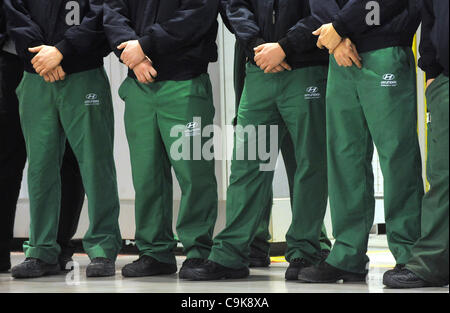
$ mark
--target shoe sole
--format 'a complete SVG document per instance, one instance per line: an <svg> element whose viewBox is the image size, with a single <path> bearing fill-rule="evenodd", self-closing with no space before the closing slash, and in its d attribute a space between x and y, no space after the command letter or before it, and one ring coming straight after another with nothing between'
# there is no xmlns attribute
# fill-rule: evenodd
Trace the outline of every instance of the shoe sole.
<svg viewBox="0 0 450 313"><path fill-rule="evenodd" d="M167 270L151 271L143 273L144 272L138 272L133 270L127 269L126 270L122 269L122 276L125 277L129 278L146 277L156 276L171 275L176 273L177 272L177 268L175 266L174 268L168 269Z"/></svg>
<svg viewBox="0 0 450 313"><path fill-rule="evenodd" d="M343 275L337 279L329 280L314 280L299 276L297 280L303 283L317 283L330 284L334 284L340 281L342 281L345 283L359 283L366 282L367 275L362 276L356 275Z"/></svg>
<svg viewBox="0 0 450 313"><path fill-rule="evenodd" d="M286 273L285 276L285 280L288 281L298 281L298 279L299 281L298 274L297 275Z"/></svg>
<svg viewBox="0 0 450 313"><path fill-rule="evenodd" d="M393 279L390 277L388 278L383 278L383 284L389 288L396 289L408 289L417 288L438 287L443 287L441 286L434 286L431 284L427 283L423 281L417 282L403 282Z"/></svg>
<svg viewBox="0 0 450 313"><path fill-rule="evenodd" d="M48 276L55 276L61 274L61 272L59 268L59 266L57 266L57 268L42 272L43 271L37 271L26 273L19 273L12 271L11 275L13 278L20 279L27 279L38 278Z"/></svg>
<svg viewBox="0 0 450 313"><path fill-rule="evenodd" d="M116 275L116 270L115 268L111 269L103 269L105 268L99 269L95 269L95 268L93 269L87 269L86 272L86 277L91 278L92 278L111 277Z"/></svg>
<svg viewBox="0 0 450 313"><path fill-rule="evenodd" d="M237 279L243 279L249 277L250 273L248 269L241 269L232 272L222 273L217 274L213 276L205 276L201 274L200 274L194 270L189 271L187 275L189 280L198 281L212 281L216 280Z"/></svg>

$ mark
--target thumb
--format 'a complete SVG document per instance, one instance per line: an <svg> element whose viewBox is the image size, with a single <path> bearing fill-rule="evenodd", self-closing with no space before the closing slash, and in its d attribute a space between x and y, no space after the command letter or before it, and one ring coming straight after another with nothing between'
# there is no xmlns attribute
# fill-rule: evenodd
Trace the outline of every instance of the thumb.
<svg viewBox="0 0 450 313"><path fill-rule="evenodd" d="M265 48L263 47L265 46L261 45L255 48L254 49L254 50L256 53L261 51Z"/></svg>
<svg viewBox="0 0 450 313"><path fill-rule="evenodd" d="M41 46L34 47L27 49L30 51L28 52L36 53L40 52L42 50L43 46L41 45Z"/></svg>
<svg viewBox="0 0 450 313"><path fill-rule="evenodd" d="M124 42L120 44L117 48L117 49L121 50L125 48L126 48L126 47L128 43L126 42Z"/></svg>
<svg viewBox="0 0 450 313"><path fill-rule="evenodd" d="M312 34L317 36L321 34L322 29L322 25L321 27L314 31Z"/></svg>

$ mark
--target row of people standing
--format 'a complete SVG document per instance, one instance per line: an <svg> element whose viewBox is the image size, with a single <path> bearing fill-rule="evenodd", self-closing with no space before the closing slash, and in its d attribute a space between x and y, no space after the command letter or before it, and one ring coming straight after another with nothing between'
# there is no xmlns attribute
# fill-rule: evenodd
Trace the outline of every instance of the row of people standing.
<svg viewBox="0 0 450 313"><path fill-rule="evenodd" d="M448 151L448 101L448 41L438 39L448 20L448 5L434 0L435 8L421 1L384 1L381 5L381 26L371 26L366 23L366 1L272 1L231 0L227 1L78 1L82 16L79 25L66 25L66 1L49 1L43 6L32 1L4 0L9 32L25 65L25 73L17 92L29 163L31 222L30 241L25 244L26 262L12 269L13 276L25 278L53 274L58 271L57 261L60 250L57 240L61 187L59 170L67 137L79 164L89 202L90 228L82 244L92 261L87 270L88 276L114 276L114 262L120 247L120 233L117 222L119 206L112 150L113 140L112 104L108 81L102 67L102 58L112 49L131 71L118 92L126 104L125 121L136 193L136 241L141 257L121 270L124 276L149 276L175 273L177 268L173 250L176 244L172 229L172 185L170 168L174 169L183 193L177 230L187 256L179 275L183 279L202 280L248 277L252 245L260 239L266 247L267 227L271 207L273 171L260 171L261 160L233 160L227 199L227 226L214 240L212 234L217 212L217 190L213 160L175 160L170 153L174 140L169 131L176 125L190 125L195 117L202 117L202 127L213 123L214 111L211 86L206 72L209 63L217 60L217 14L219 7L227 24L238 40L246 61L245 80L237 116L237 125L276 125L285 159L292 158L289 169L294 219L287 235L289 267L285 278L309 282L364 281L368 270L367 243L374 212L373 177L371 165L374 142L378 149L385 182L385 206L389 246L397 262L396 268L385 275L385 283L392 287L445 285L448 281ZM429 161L431 189L422 208L423 187L417 129L415 64L411 49L413 37L419 25L422 6L425 13L421 65L432 78L441 75L433 84L435 106L438 132L433 127ZM329 192L335 244L331 251L322 227ZM236 132L235 149L251 145L253 140ZM189 133L184 140L191 142L196 133Z"/></svg>

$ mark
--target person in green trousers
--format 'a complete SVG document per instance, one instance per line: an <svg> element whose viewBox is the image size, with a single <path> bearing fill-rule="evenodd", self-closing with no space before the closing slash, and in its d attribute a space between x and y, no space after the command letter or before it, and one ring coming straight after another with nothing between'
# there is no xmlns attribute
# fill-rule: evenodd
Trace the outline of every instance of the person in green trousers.
<svg viewBox="0 0 450 313"><path fill-rule="evenodd" d="M275 166L271 166L278 156L278 142L282 142L287 134L291 136L294 147L292 154L298 167L295 173L293 192L293 215L292 224L287 234L288 248L287 258L289 262L299 258L301 266L318 263L322 260L320 236L327 204L325 109L325 97L328 55L315 48L312 33L314 27L307 25L314 20L308 19L309 7L305 1L270 1L262 5L257 1L233 1L229 1L228 17L238 39L245 49L247 59L245 85L238 112L235 140L235 149L231 169L230 185L227 194L227 220L225 229L216 237L208 262L190 270L188 278L194 280L213 280L223 278L244 278L248 276L250 245L257 235L259 228L267 232L267 221L270 216L271 204L273 196L272 185ZM251 147L257 147L257 152L275 143L274 157L267 160L260 154L255 158L251 157ZM245 131L259 125L267 128L266 133ZM248 149L250 153L242 158L241 152ZM261 24L268 25L264 30Z"/></svg>
<svg viewBox="0 0 450 313"><path fill-rule="evenodd" d="M422 14L423 20L421 32L420 57L419 65L427 74L427 88L426 93L428 109L428 143L427 174L430 185L430 189L423 198L421 228L422 232L421 236L412 249L412 256L407 262L405 268L400 271L387 271L383 278L383 282L387 287L396 288L442 287L449 284L449 75L449 46L448 42L449 22L449 1L424 1Z"/></svg>
<svg viewBox="0 0 450 313"><path fill-rule="evenodd" d="M178 237L182 244L187 257L179 273L181 278L186 268L202 262L208 257L212 244L212 237L217 215L218 198L214 158L203 154L202 150L212 139L212 135L205 127L212 125L215 113L211 83L207 71L209 63L217 60L217 47L215 43L218 27L217 18L218 0L158 1L109 1L105 1L104 25L108 38L118 57L130 68L129 75L120 88L119 95L125 102L125 126L130 152L135 193L136 231L135 237L140 256L138 260L123 267L122 274L126 277L138 277L171 274L178 271L174 251L177 245L173 231L173 198L172 167L180 184L182 195L176 228Z"/></svg>
<svg viewBox="0 0 450 313"><path fill-rule="evenodd" d="M324 14L325 9L333 12L329 14L332 23L324 25L313 33L319 36L318 46L327 48L331 52L327 97L328 171L330 202L335 243L328 258L320 265L303 269L299 276L300 281L316 283L334 283L341 280L345 282L365 282L369 267L369 259L366 255L370 230L373 225L375 207L373 170L371 164L375 145L379 153L381 168L384 178L384 207L389 247L397 263L396 270L401 269L410 258L413 245L420 236L421 200L424 192L417 129L416 65L411 47L414 35L420 22L420 8L415 1L398 1L390 0L380 3L381 24L376 26L367 24L364 2L323 0L311 2L313 14Z"/></svg>
<svg viewBox="0 0 450 313"><path fill-rule="evenodd" d="M270 209L265 209L267 216L263 217L261 225L257 229L255 238L250 246L250 250L249 267L266 267L270 265L270 245L269 241L271 237L269 230L270 219L271 215L271 210L273 203L273 197L271 197L267 206ZM236 112L239 112L239 106L244 88L245 82L245 71L247 60L244 48L237 39L235 46L234 63L234 84L236 100ZM292 200L294 196L294 184L295 174L297 167L294 150L294 145L289 134L287 134L281 144L281 150L283 157L288 180L291 203L293 205ZM320 242L322 254L322 258L327 258L332 245L327 233L325 225L323 225L320 235ZM298 258L290 261L290 270L286 272L286 280L297 280L298 274L298 269L301 269L302 260ZM293 253L292 250L287 252L288 255ZM237 116L234 123L235 127L237 123Z"/></svg>
<svg viewBox="0 0 450 313"><path fill-rule="evenodd" d="M17 52L25 63L25 73L17 90L20 117L29 161L28 178L30 205L30 239L24 243L25 261L12 269L12 276L16 278L30 278L59 273L58 258L61 249L57 242L58 225L61 199L61 179L60 172L67 139L78 161L89 204L89 228L83 240L83 246L91 261L86 271L87 277L115 276L115 261L122 245L118 221L120 209L113 152L114 130L114 118L109 81L103 68L103 59L110 51L104 34L101 28L102 12L102 1L80 1L80 24L71 26L64 22L70 13L61 2L45 1L45 6L35 6L33 1L5 0L9 34L16 44Z"/></svg>

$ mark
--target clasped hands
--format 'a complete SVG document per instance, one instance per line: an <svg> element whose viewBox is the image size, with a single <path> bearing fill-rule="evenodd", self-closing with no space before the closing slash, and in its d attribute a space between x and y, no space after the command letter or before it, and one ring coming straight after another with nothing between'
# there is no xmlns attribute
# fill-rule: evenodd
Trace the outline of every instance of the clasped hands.
<svg viewBox="0 0 450 313"><path fill-rule="evenodd" d="M53 83L57 81L64 80L66 75L61 65L60 66L63 56L57 48L53 46L42 45L36 47L28 48L29 52L37 54L32 58L31 62L37 74L39 74L47 82Z"/></svg>
<svg viewBox="0 0 450 313"><path fill-rule="evenodd" d="M362 59L359 55L356 47L353 43L349 38L342 38L337 32L331 23L328 24L323 24L320 28L313 32L313 35L320 36L318 37L317 46L321 49L328 49L330 54L333 54L337 63L339 66L350 67L354 64L361 69L362 67Z"/></svg>
<svg viewBox="0 0 450 313"><path fill-rule="evenodd" d="M287 70L289 71L292 70L291 66L287 63L286 59L286 55L279 43L266 43L254 48L255 56L254 60L257 66L261 68L266 74L271 73L278 73Z"/></svg>
<svg viewBox="0 0 450 313"><path fill-rule="evenodd" d="M125 42L121 43L117 48L122 51L120 58L125 65L132 70L133 70L139 82L146 84L153 83L157 76L157 72L154 68L152 62L145 54L138 40L132 40Z"/></svg>

